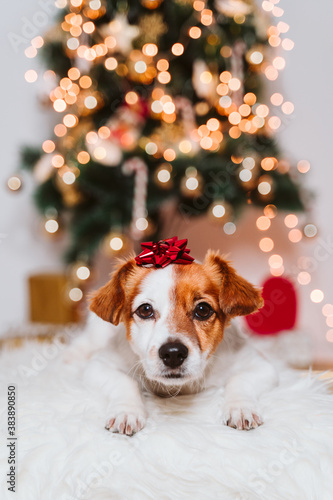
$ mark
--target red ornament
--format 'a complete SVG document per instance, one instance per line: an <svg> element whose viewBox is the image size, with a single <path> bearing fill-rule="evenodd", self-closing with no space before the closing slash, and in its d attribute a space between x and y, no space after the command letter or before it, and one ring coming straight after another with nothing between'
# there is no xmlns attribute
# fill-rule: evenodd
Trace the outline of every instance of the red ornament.
<svg viewBox="0 0 333 500"><path fill-rule="evenodd" d="M142 266L146 265L158 268L163 268L172 263L181 264L191 264L195 259L189 255L190 249L186 248L187 243L187 239L180 240L176 237L175 237L157 242L150 242L140 243L143 250L135 259L138 266Z"/></svg>
<svg viewBox="0 0 333 500"><path fill-rule="evenodd" d="M252 331L258 334L269 335L276 334L284 330L290 330L294 328L296 322L297 306L297 299L295 289L293 283L286 278L278 277L271 277L264 282L263 287L264 306L257 312L245 317L247 324Z"/></svg>

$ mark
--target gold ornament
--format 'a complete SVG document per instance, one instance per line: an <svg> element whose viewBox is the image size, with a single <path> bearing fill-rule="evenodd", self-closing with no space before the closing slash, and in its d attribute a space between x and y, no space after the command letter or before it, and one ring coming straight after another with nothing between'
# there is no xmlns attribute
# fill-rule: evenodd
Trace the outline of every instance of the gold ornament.
<svg viewBox="0 0 333 500"><path fill-rule="evenodd" d="M68 207L74 207L79 204L82 200L82 194L76 189L72 186L66 186L66 189L63 190L62 195L63 200L65 205Z"/></svg>
<svg viewBox="0 0 333 500"><path fill-rule="evenodd" d="M66 189L63 190L62 195L64 203L67 207L72 207L77 205L82 201L83 197L82 195L75 187L66 185Z"/></svg>
<svg viewBox="0 0 333 500"><path fill-rule="evenodd" d="M65 207L72 207L77 205L83 200L83 196L81 192L76 188L75 184L66 184L60 175L56 175L56 185L61 193Z"/></svg>
<svg viewBox="0 0 333 500"><path fill-rule="evenodd" d="M168 31L167 25L163 22L163 18L162 14L156 13L151 14L143 15L140 20L139 24L140 32L141 30L141 35L139 39L141 44L143 45L147 43L158 43L160 37Z"/></svg>
<svg viewBox="0 0 333 500"><path fill-rule="evenodd" d="M175 122L170 124L162 122L160 127L156 128L152 134L150 139L158 146L158 152L163 153L166 149L174 147L175 144L181 140L184 139L185 133L183 125L181 122Z"/></svg>

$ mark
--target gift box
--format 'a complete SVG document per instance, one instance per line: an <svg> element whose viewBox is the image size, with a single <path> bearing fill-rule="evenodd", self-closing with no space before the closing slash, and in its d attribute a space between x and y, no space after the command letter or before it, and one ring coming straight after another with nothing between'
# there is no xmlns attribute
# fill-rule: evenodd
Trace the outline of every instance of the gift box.
<svg viewBox="0 0 333 500"><path fill-rule="evenodd" d="M78 303L70 299L69 290L69 285L67 276L63 274L42 274L31 275L28 280L29 288L30 310L30 319L32 322L58 324L74 323L79 321L79 310Z"/></svg>

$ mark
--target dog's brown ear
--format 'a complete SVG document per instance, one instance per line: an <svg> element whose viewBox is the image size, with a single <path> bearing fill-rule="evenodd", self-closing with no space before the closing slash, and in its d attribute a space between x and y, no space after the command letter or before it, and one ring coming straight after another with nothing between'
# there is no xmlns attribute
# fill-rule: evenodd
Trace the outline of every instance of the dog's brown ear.
<svg viewBox="0 0 333 500"><path fill-rule="evenodd" d="M110 322L115 325L118 325L121 320L122 313L125 307L126 297L126 285L131 275L133 275L137 267L134 259L131 259L126 262L121 262L112 274L109 282L94 293L91 299L90 310L92 311L104 320Z"/></svg>
<svg viewBox="0 0 333 500"><path fill-rule="evenodd" d="M231 317L250 314L256 311L263 306L263 299L261 295L261 291L237 274L235 270L230 266L229 262L223 259L218 252L209 251L206 255L204 262L204 266L210 270L218 281L220 288L219 300L221 309L227 316Z"/></svg>

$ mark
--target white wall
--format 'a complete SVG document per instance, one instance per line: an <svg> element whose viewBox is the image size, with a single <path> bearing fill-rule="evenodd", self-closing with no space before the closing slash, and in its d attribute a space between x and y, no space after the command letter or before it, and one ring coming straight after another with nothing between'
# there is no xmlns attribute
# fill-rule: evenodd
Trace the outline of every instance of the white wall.
<svg viewBox="0 0 333 500"><path fill-rule="evenodd" d="M333 110L332 89L332 79L333 75L332 58L333 41L332 28L333 3L329 0L295 0L289 1L283 0L280 5L286 10L284 18L291 27L290 36L295 42L295 47L288 57L288 64L284 74L283 82L285 91L295 105L295 112L292 121L280 136L280 140L287 154L294 157L308 159L312 167L307 177L307 186L316 193L316 202L314 206L314 220L318 223L321 238L330 243L331 250L326 259L319 262L317 272L313 273L312 284L305 288L308 292L315 288L323 289L325 296L323 304L314 305L305 296L303 305L304 313L304 324L309 325L316 336L318 358L333 360L333 343L329 343L325 338L328 328L321 312L322 305L326 303L333 304L333 224L332 220L333 206L332 188L333 178L333 165L332 114ZM312 257L318 248L318 239L303 250Z"/></svg>
<svg viewBox="0 0 333 500"><path fill-rule="evenodd" d="M21 193L10 194L5 185L7 177L14 172L18 161L18 149L23 144L39 144L47 138L51 116L37 105L38 84L29 84L24 81L24 72L37 64L35 60L29 60L23 55L24 43L16 53L7 38L8 31L22 35L23 17L32 20L41 9L37 0L17 0L6 4L6 16L1 17L3 75L1 80L2 138L2 168L0 174L0 234L6 235L0 242L0 258L1 280L0 293L1 327L27 319L27 298L26 279L29 274L37 271L61 269L58 245L43 235L38 218L30 200L33 183L28 175L24 176L25 186ZM287 98L295 103L295 112L280 134L280 144L286 152L286 156L296 160L309 159L312 167L306 178L307 185L317 193L314 218L320 228L320 237L333 242L332 211L333 152L332 127L332 55L333 37L331 30L331 20L333 13L333 4L331 0L281 0L279 5L286 11L282 19L292 27L287 36L295 40L295 48L291 53L284 53L287 60L287 66L277 86ZM180 222L177 228L180 237L185 235L191 240L193 249L200 257L207 246L218 247L225 251L230 251L238 269L249 278L259 282L268 274L267 259L257 249L259 237L254 225L255 213L248 213L245 219L241 221L236 236L228 239L218 230L205 221L199 221L189 227ZM301 299L300 326L307 329L316 340L315 354L318 359L333 361L333 343L328 343L325 339L327 328L319 305L312 304L309 299L309 292L316 287L325 291L325 303L333 303L333 260L332 253L323 261L318 263L310 285L299 290ZM298 256L304 254L312 256L318 245L318 240L295 246L288 243L281 219L272 232L276 235L277 249L286 255L286 269L293 269ZM244 241L249 241L248 245L244 249Z"/></svg>
<svg viewBox="0 0 333 500"><path fill-rule="evenodd" d="M6 184L7 178L16 171L19 161L19 148L24 144L39 146L48 136L50 129L50 113L38 106L36 95L43 83L28 84L24 79L25 70L37 67L37 61L25 57L24 50L28 44L20 43L16 51L8 38L10 32L25 38L28 21L43 25L39 30L36 26L36 34L32 34L31 38L43 30L51 20L51 16L46 14L37 0L26 2L22 0L15 0L5 5L6 15L1 15L1 60L2 64L1 79L1 107L2 123L1 143L2 157L0 175L0 234L5 235L0 238L0 297L1 327L24 320L28 314L26 278L30 273L42 271L53 271L62 267L59 259L57 245L44 236L31 199L33 184L32 180L28 174L24 175L24 189L14 194L8 191Z"/></svg>

